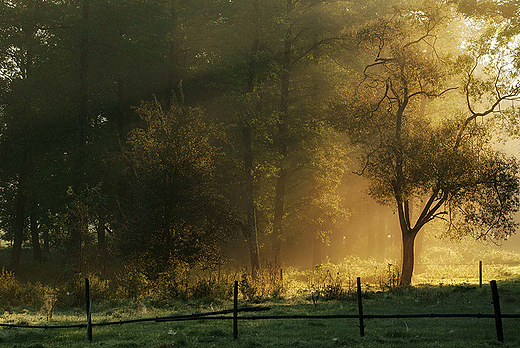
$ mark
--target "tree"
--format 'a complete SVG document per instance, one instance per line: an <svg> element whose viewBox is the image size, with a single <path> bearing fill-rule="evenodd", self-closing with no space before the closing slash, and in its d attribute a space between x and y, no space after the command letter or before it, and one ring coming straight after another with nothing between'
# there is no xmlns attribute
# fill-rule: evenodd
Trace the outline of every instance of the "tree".
<svg viewBox="0 0 520 348"><path fill-rule="evenodd" d="M226 174L230 197L243 216L244 236L249 245L253 275L259 265L259 238L269 236L276 254L272 258L279 267L281 244L286 235L301 229L295 225L291 231L281 225L291 213L296 217L290 219L293 223L298 220L308 228L311 224L296 210L301 209L309 213L310 192L323 172L318 169L316 158L327 131L335 132L323 125L323 110L321 106L329 81L317 73L323 60L317 58L318 42L327 31L337 33L341 27L340 22L331 25L322 18L338 5L335 1L324 5L317 1L291 2L252 0L252 1L221 3L219 10L221 17L210 28L218 40L207 46L207 56L212 57L209 74L212 78L206 85L216 85L211 94L212 99L204 104L212 114L219 115L219 119L227 125L227 136L231 143L226 161ZM309 58L314 51L316 59ZM334 190L332 183L327 189ZM317 199L318 193L314 192L313 197ZM322 205L314 204L316 209ZM336 182L333 178L329 183Z"/></svg>
<svg viewBox="0 0 520 348"><path fill-rule="evenodd" d="M232 73L221 82L226 83L229 77L233 81L231 90L223 86L223 98L237 107L230 110L227 106L223 113L229 115L224 116L225 122L236 125L236 132L229 132L228 137L236 144L237 152L229 151L227 164L238 160L234 156L239 157L238 164L238 178L235 182L223 179L239 191L241 197L235 203L238 211L242 211L245 216L242 231L249 247L249 252L252 278L255 279L260 268L259 238L257 219L257 202L258 190L255 184L255 165L258 161L258 155L254 149L259 146L254 142L258 136L258 125L265 123L262 119L270 111L261 105L262 79L265 72L265 52L261 52L260 46L265 39L263 34L266 21L262 20L269 7L257 0L253 0L240 3L225 3L221 8L222 18L228 19L214 28L219 48L214 50L224 59L218 63L225 65L222 68Z"/></svg>
<svg viewBox="0 0 520 348"><path fill-rule="evenodd" d="M216 192L214 184L214 159L217 154L213 143L218 133L205 119L202 110L175 105L164 111L158 104L142 105L138 110L145 124L144 128L134 129L129 138L129 146L124 158L134 179L130 188L133 204L123 212L125 229L116 236L118 248L122 257L127 260L143 263L150 274L166 269L170 264L178 262L188 262L209 261L218 256L216 252L217 242L238 225L226 200Z"/></svg>
<svg viewBox="0 0 520 348"><path fill-rule="evenodd" d="M353 22L350 11L356 8L351 2L321 1L298 1L288 0L277 5L275 41L268 43L268 50L273 53L273 81L277 90L277 107L274 111L276 126L272 135L273 143L273 163L276 181L274 187L272 213L272 261L275 268L279 267L283 260L282 246L288 230L285 222L292 207L302 208L305 200L309 203L310 197L305 195L291 194L292 188L310 185L320 177L320 170L311 171L317 167L311 158L319 151L317 147L311 148L308 144L317 145L314 141L322 136L323 107L323 98L330 81L320 80L323 85L319 89L316 71L326 65L326 53L320 56L319 52L325 50L327 45L341 39L340 33L342 26L337 24L343 21ZM317 195L332 196L337 185L327 187L328 192L321 192ZM323 232L320 227L314 232L318 235ZM314 214L320 215L325 212L314 211L309 217ZM320 208L314 204L314 210Z"/></svg>
<svg viewBox="0 0 520 348"><path fill-rule="evenodd" d="M2 111L2 138L0 145L2 174L1 181L6 206L4 220L11 221L13 246L10 269L17 273L19 267L22 244L27 223L28 213L32 214L33 226L40 217L33 214L36 206L41 203L42 192L50 193L43 186L50 181L49 164L55 164L56 152L50 149L62 138L61 132L66 127L66 123L54 128L56 117L54 108L58 99L51 91L55 85L55 68L49 47L56 43L55 39L47 29L56 21L52 14L57 5L39 1L14 1L1 3L0 11L4 20L0 28L1 44L0 52L1 77L3 84L1 97ZM36 229L33 228L33 240L36 244Z"/></svg>
<svg viewBox="0 0 520 348"><path fill-rule="evenodd" d="M182 79L190 80L194 71L205 62L199 39L206 36L200 27L207 24L206 8L195 1L110 1L82 0L67 2L52 2L35 0L3 1L0 6L2 20L0 30L0 69L2 100L2 138L0 142L3 198L7 203L2 211L8 236L16 240L13 257L14 270L28 224L28 215L32 215L33 241L37 241L36 219L41 222L51 214L62 230L68 231L68 245L66 249L76 269L81 270L81 255L89 234L86 224L97 224L100 255L105 255L106 248L105 231L121 227L120 205L130 204L126 189L132 184L124 174L124 165L113 167L129 132L142 122L132 108L143 100L150 100L154 94L169 104L183 97L180 87ZM103 197L103 205L95 204L89 199L92 188L100 188L99 197ZM72 186L73 195L66 194Z"/></svg>
<svg viewBox="0 0 520 348"><path fill-rule="evenodd" d="M491 84L475 77L477 62L466 55L458 61L440 49L451 8L440 5L431 4L423 9L403 7L390 18L381 18L360 32L360 40L368 51L373 53L373 62L366 65L353 98L346 98L335 110L352 141L361 146L361 174L370 180L369 194L384 204L393 205L397 211L402 235L402 265L400 283L404 287L411 283L414 264L414 244L416 236L426 224L436 219L448 220L452 230L459 234L470 234L476 238L504 239L515 231L514 213L519 209L519 181L517 175L517 165L514 159L507 158L493 149L487 125L475 123L477 117L489 115L499 106L500 102L516 94L517 90L498 83L497 76L491 77ZM467 103L466 118L456 109L439 109L437 116L432 109L428 117L421 116L421 98L426 97L433 101L445 100L449 94L461 97ZM491 106L483 112L475 112L473 102L485 94L493 98ZM415 199L422 202L422 206L413 218L410 213L410 200ZM456 92L456 81L452 76L464 76L465 83Z"/></svg>

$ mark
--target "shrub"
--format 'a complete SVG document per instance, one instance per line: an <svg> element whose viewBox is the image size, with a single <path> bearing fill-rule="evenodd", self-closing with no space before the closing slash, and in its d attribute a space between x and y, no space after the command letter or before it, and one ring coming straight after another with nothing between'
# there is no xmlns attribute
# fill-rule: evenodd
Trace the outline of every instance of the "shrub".
<svg viewBox="0 0 520 348"><path fill-rule="evenodd" d="M0 272L0 304L2 307L31 306L39 308L44 304L45 287L39 282L33 284L31 283L25 283L18 280L11 271L9 272L2 268Z"/></svg>
<svg viewBox="0 0 520 348"><path fill-rule="evenodd" d="M148 292L149 285L151 284L147 276L143 272L136 268L125 266L123 271L117 274L116 278L118 285L117 295L119 298L135 300L140 299Z"/></svg>
<svg viewBox="0 0 520 348"><path fill-rule="evenodd" d="M110 281L106 279L102 279L98 274L75 274L63 283L56 287L55 291L58 305L68 307L74 307L83 306L85 303L85 279L88 278L89 282L90 297L91 301L100 301L112 299L113 297L117 295L110 286Z"/></svg>
<svg viewBox="0 0 520 348"><path fill-rule="evenodd" d="M201 278L190 287L190 291L191 297L195 299L208 298L218 299L227 298L231 296L232 292L232 285L225 281L220 281L216 279L212 278Z"/></svg>
<svg viewBox="0 0 520 348"><path fill-rule="evenodd" d="M150 281L149 287L150 289L149 294L152 304L160 306L165 305L176 299L185 299L189 297L188 288L191 271L188 265L180 263L182 264L171 264L164 272L158 273L153 281Z"/></svg>

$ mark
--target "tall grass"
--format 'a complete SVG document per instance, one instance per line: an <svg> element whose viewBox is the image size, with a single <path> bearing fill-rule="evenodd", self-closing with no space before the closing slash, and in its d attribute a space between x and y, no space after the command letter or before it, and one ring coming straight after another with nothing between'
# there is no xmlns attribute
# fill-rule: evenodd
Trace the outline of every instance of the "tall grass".
<svg viewBox="0 0 520 348"><path fill-rule="evenodd" d="M29 257L24 257L20 277L16 277L0 267L0 308L31 307L52 315L54 308L66 308L83 306L85 297L84 290L85 278L89 278L91 297L94 301L114 307L134 303L155 307L167 307L179 299L211 303L228 300L232 297L233 282L238 280L241 299L253 302L299 298L303 298L314 302L347 298L355 294L356 278L361 277L364 289L375 292L392 290L398 286L400 269L396 260L378 262L373 259L364 259L354 256L348 256L338 263L326 262L311 269L301 269L294 267L275 269L265 266L253 280L247 269L221 265L210 267L202 265L175 264L161 274L148 275L137 266L116 264L109 267L109 271L92 271L81 273L75 273L64 267L65 260L55 257L43 264L28 261ZM460 243L456 251L438 244L425 250L417 263L413 285L426 285L477 284L479 280L478 263L483 260L483 279L486 284L490 279L502 280L520 275L520 255L484 245L478 248L471 244ZM0 266L7 263L9 249L0 249Z"/></svg>

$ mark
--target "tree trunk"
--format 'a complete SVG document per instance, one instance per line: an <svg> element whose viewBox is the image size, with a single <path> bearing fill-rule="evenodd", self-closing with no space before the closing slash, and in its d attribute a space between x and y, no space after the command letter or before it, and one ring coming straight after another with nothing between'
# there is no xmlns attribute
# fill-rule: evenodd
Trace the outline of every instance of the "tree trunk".
<svg viewBox="0 0 520 348"><path fill-rule="evenodd" d="M287 142L288 132L288 120L289 102L290 80L291 58L292 44L290 29L286 34L284 41L284 49L280 80L281 85L280 96L280 113L277 130L277 143L280 160L278 175L275 191L273 226L273 242L272 247L273 259L275 270L281 266L282 262L282 245L283 235L282 222L285 211L286 184L288 175L286 165L286 158L288 154L288 146ZM289 16L292 10L292 0L287 0L287 16Z"/></svg>
<svg viewBox="0 0 520 348"><path fill-rule="evenodd" d="M377 249L373 247L376 245L376 231L377 227L375 223L375 210L372 206L368 201L365 203L366 213L366 218L365 220L367 224L366 228L367 234L367 243L366 248L363 248L364 254L364 258L368 259L373 258L375 259L378 256L376 255Z"/></svg>
<svg viewBox="0 0 520 348"><path fill-rule="evenodd" d="M316 235L314 235L313 244L313 256L312 261L313 259L312 268L316 267L314 266L322 264L322 241L320 237Z"/></svg>
<svg viewBox="0 0 520 348"><path fill-rule="evenodd" d="M244 149L244 181L245 185L244 194L245 198L246 218L245 234L249 246L252 278L256 279L260 268L260 264L258 240L258 235L256 217L256 210L254 198L253 175L254 166L253 161L252 128L247 114L247 119L243 120L242 133L242 137ZM255 87L255 78L257 74L256 63L259 47L259 41L258 32L256 31L253 40L250 51L247 84L246 92L253 95ZM254 15L258 16L258 4L256 0L254 3ZM252 26L257 30L258 23L255 19ZM251 106L256 109L256 105Z"/></svg>
<svg viewBox="0 0 520 348"><path fill-rule="evenodd" d="M405 287L409 286L411 284L414 266L414 244L416 233L408 230L402 232L403 243L402 246L402 265L400 281L400 286Z"/></svg>
<svg viewBox="0 0 520 348"><path fill-rule="evenodd" d="M88 72L89 64L88 60L89 50L89 40L86 27L79 42L79 89L80 87L79 100L78 125L79 131L78 139L81 161L83 161L84 152L87 140L88 115L87 111L89 98L88 91ZM84 26L88 22L90 13L89 8L89 0L82 0L81 5L81 13L82 19Z"/></svg>
<svg viewBox="0 0 520 348"><path fill-rule="evenodd" d="M425 270L425 266L421 263L421 256L423 248L424 232L417 235L415 245L415 263L416 267L415 268L418 273L422 272ZM419 112L421 118L425 118L425 111L428 100L427 96L422 96L421 101ZM431 54L431 47L428 47L428 54Z"/></svg>
<svg viewBox="0 0 520 348"><path fill-rule="evenodd" d="M273 240L272 245L273 265L275 270L281 267L282 261L282 246L283 234L282 223L283 217L285 210L285 186L287 178L287 172L285 168L280 168L276 187L274 207L273 230Z"/></svg>
<svg viewBox="0 0 520 348"><path fill-rule="evenodd" d="M250 254L250 258L252 273L251 273L253 281L257 279L260 267L259 252L257 236L256 230L256 223L254 223L255 226L247 226L250 228L254 228L254 231L249 231L248 240Z"/></svg>
<svg viewBox="0 0 520 348"><path fill-rule="evenodd" d="M385 248L388 242L388 240L385 223L384 216L383 206L378 205L375 210L376 218L377 233L376 242L376 261L381 262L385 261Z"/></svg>
<svg viewBox="0 0 520 348"><path fill-rule="evenodd" d="M78 212L71 212L72 217L71 218L72 221L69 221L69 225L71 229L69 237L69 263L72 267L74 271L78 273L82 271L82 240L83 236L82 225L82 220Z"/></svg>
<svg viewBox="0 0 520 348"><path fill-rule="evenodd" d="M424 272L425 268L421 261L421 255L423 250L424 232L417 234L415 242L415 267L416 273L419 273Z"/></svg>
<svg viewBox="0 0 520 348"><path fill-rule="evenodd" d="M251 134L251 128L248 124L244 124L242 131L243 135L244 153L244 164L245 186L245 202L247 214L246 227L246 237L249 245L252 275L253 279L256 279L258 271L260 267L257 230L254 198L253 191L253 160Z"/></svg>
<svg viewBox="0 0 520 348"><path fill-rule="evenodd" d="M187 68L186 50L182 46L182 39L174 39L175 33L169 33L168 44L168 65L166 91L166 106L169 108L176 103L184 104L184 96L182 88L182 82L186 74ZM179 26L179 8L176 2L172 0L170 10L170 19L172 26L176 27Z"/></svg>
<svg viewBox="0 0 520 348"><path fill-rule="evenodd" d="M124 83L122 79L118 79L116 83L117 89L117 98L118 108L116 114L117 135L119 140L123 142L125 141L127 133L125 129L127 122L126 114L127 106L126 99L125 101L126 89Z"/></svg>
<svg viewBox="0 0 520 348"><path fill-rule="evenodd" d="M50 252L50 240L49 231L46 227L43 232L43 259L44 261L48 260Z"/></svg>
<svg viewBox="0 0 520 348"><path fill-rule="evenodd" d="M99 218L97 228L97 237L98 245L97 243L99 260L99 261L104 274L105 273L106 263L107 250L106 243L106 229L104 221L102 218Z"/></svg>
<svg viewBox="0 0 520 348"><path fill-rule="evenodd" d="M30 219L30 226L31 238L33 253L33 260L38 262L41 263L42 261L42 255L40 246L38 222L34 214L31 214Z"/></svg>
<svg viewBox="0 0 520 348"><path fill-rule="evenodd" d="M25 219L25 211L27 198L27 194L23 192L21 188L18 188L17 196L16 201L16 210L14 232L14 239L9 270L16 274L19 272L19 268L20 264L22 244L24 235Z"/></svg>

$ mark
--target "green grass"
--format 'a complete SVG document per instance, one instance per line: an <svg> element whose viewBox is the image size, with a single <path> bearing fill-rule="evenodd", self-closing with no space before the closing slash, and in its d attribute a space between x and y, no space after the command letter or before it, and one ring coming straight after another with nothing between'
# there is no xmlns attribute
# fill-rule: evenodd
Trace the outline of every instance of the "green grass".
<svg viewBox="0 0 520 348"><path fill-rule="evenodd" d="M365 337L359 337L358 319L299 319L239 320L239 338L233 341L232 320L201 320L157 323L153 322L128 324L93 328L93 340L91 344L85 343L85 329L58 329L52 330L0 328L0 347L148 347L153 348L182 347L378 347L518 347L520 343L519 319L504 319L505 344L497 342L494 319L456 318L435 318L431 319L366 319ZM493 313L489 284L481 288L465 285L453 286L426 286L400 290L363 294L364 314L445 313ZM190 313L232 308L231 301L208 302L173 302L170 308L155 309L142 306L128 306L120 308L111 308L100 305L94 306L93 322L109 321ZM304 314L311 315L334 314L357 314L357 302L354 297L330 301L320 301L315 305L310 299L300 298L266 301L259 304L271 306L272 310L262 315L281 315ZM85 317L83 308L56 311L50 321L37 312L17 311L5 312L0 317L0 321L6 323L55 324L85 322ZM520 313L520 281L499 282L502 313ZM240 305L252 305L242 300Z"/></svg>
<svg viewBox="0 0 520 348"><path fill-rule="evenodd" d="M138 301L129 300L132 287L140 287L147 282L131 282L127 270L121 273L127 278L104 278L94 274L91 279L91 292L93 300L93 323L99 322L193 313L232 308L230 290L234 279L241 281L240 306L251 305L271 306L273 310L256 315L290 315L357 314L357 301L353 294L356 277L360 275L365 291L363 302L365 314L461 313L493 313L489 280L497 278L503 313L520 313L520 280L510 280L520 273L520 255L505 252L495 253L487 250L475 256L475 248L468 247L471 253L450 254L453 259L438 260L431 256L414 278L416 286L405 290L392 288L398 269L385 262L348 257L340 264L327 263L312 270L284 269L283 287L269 280L268 273L258 283L244 282L244 271L235 269L219 272L220 282L215 284L216 271L197 272L188 268L191 278L189 288L182 295L185 300L171 300L170 288L157 286L143 288ZM99 327L94 327L92 344L85 343L85 329L16 329L0 328L0 347L143 347L156 348L185 347L375 347L519 347L520 343L519 319L504 319L505 344L497 342L494 320L469 318L434 318L430 319L365 319L365 337L359 337L358 319L295 319L239 320L239 338L233 341L232 320L202 320L157 323L151 322ZM42 264L32 262L29 250L24 250L20 278L15 278L6 273L0 274L0 323L48 325L85 323L83 288L84 275L71 276L59 258L53 257L49 262ZM478 260L484 260L484 288L478 288ZM0 247L0 269L8 264L9 250ZM56 298L50 321L46 300ZM319 290L320 296L315 304L313 297ZM443 249L440 254L447 254Z"/></svg>

